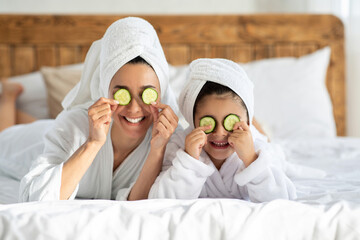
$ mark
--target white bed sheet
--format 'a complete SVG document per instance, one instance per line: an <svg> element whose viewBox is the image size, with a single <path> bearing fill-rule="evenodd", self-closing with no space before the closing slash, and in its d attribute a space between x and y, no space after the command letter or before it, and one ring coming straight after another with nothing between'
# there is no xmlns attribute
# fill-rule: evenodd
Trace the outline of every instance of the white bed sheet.
<svg viewBox="0 0 360 240"><path fill-rule="evenodd" d="M163 199L128 202L121 202L106 200L85 200L42 202L7 204L0 205L0 239L100 239L253 239L360 239L360 139L354 138L336 138L328 139L297 140L278 142L283 148L289 162L299 165L291 170L296 172L293 179L297 187L298 197L297 201L279 200L257 204L240 200L230 199L167 200ZM16 181L2 176L0 180L0 201L7 203L13 201L17 196L18 186Z"/></svg>

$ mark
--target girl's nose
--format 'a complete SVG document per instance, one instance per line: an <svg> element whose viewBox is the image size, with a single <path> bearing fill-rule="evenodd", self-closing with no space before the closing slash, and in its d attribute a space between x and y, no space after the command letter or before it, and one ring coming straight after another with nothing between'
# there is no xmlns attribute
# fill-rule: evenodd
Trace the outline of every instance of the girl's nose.
<svg viewBox="0 0 360 240"><path fill-rule="evenodd" d="M216 135L224 136L228 134L228 130L227 132L226 130L222 124L217 124L214 130L213 134Z"/></svg>

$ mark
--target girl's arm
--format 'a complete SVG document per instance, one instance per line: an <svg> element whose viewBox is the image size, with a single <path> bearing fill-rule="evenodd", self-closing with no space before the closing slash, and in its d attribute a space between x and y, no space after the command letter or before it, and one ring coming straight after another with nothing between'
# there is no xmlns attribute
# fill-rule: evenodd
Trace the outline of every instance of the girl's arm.
<svg viewBox="0 0 360 240"><path fill-rule="evenodd" d="M163 198L186 199L193 199L198 198L200 194L205 182L209 176L213 173L214 169L207 164L203 162L204 156L200 156L199 160L189 155L184 149L185 136L187 135L188 131L184 132L175 133L167 146L164 158L164 162L162 171L150 190L149 198Z"/></svg>
<svg viewBox="0 0 360 240"><path fill-rule="evenodd" d="M271 151L271 145L264 143L266 147L262 147L257 152L259 157L247 167L236 174L234 178L235 181L239 186L241 193L246 189L245 194L247 193L250 200L254 202L264 202L276 199L296 199L296 189L294 185L281 168L281 166L276 164L276 158L282 157L276 155L275 151Z"/></svg>

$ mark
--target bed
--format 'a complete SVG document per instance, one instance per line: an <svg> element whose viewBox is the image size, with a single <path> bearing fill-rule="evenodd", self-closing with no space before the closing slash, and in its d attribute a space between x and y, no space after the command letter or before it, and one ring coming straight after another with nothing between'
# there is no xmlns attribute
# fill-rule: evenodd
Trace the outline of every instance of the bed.
<svg viewBox="0 0 360 240"><path fill-rule="evenodd" d="M272 15L223 15L181 16L167 15L141 16L149 21L157 31L170 67L170 82L177 95L184 84L188 63L194 59L205 57L218 57L232 59L243 66L255 85L255 117L273 142L286 156L287 162L284 166L297 187L298 197L295 201L279 200L257 204L235 199L212 199L178 200L163 199L128 202L121 202L106 200L85 200L17 203L17 194L19 181L0 171L0 239L99 239L242 239L359 239L360 233L360 139L346 137L346 111L344 45L344 27L339 19L330 15ZM125 16L103 15L0 15L0 76L24 83L25 91L18 103L19 108L39 118L56 117L61 99L80 77L83 60L93 40L99 39L112 22ZM180 124L187 125L181 119Z"/></svg>

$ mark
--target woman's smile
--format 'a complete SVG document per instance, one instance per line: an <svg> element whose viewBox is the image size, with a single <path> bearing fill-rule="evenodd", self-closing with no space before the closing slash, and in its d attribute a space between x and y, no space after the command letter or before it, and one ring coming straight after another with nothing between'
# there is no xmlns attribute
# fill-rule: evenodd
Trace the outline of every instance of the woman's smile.
<svg viewBox="0 0 360 240"><path fill-rule="evenodd" d="M142 122L146 117L142 116L144 117L129 117L123 116L123 119L125 119L127 123L128 124L132 126L136 126L141 124Z"/></svg>

